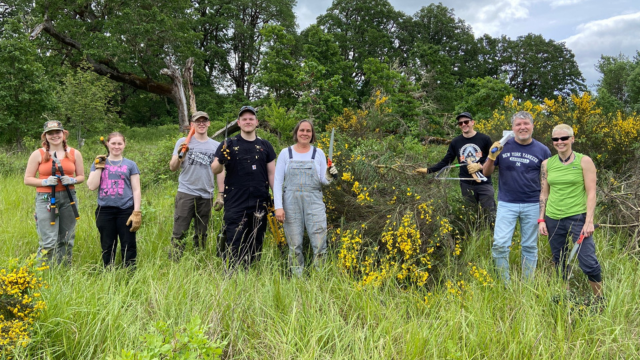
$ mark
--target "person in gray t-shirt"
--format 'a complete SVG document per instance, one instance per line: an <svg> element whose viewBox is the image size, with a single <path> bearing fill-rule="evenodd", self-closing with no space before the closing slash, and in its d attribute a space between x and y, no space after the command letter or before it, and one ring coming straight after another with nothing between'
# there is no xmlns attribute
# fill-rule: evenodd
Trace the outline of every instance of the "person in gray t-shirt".
<svg viewBox="0 0 640 360"><path fill-rule="evenodd" d="M170 258L176 261L181 257L185 246L184 239L192 221L194 218L194 244L196 248L206 248L207 228L210 217L215 186L217 181L219 192L215 204L216 211L221 209L223 204L222 191L224 180L224 174L217 175L215 182L212 167L214 159L214 154L220 142L208 138L207 131L210 124L208 115L204 112L198 111L191 118L192 125L195 126L195 132L189 143L185 144L186 138L180 138L176 143L169 166L171 171L181 170L179 177L178 191L175 198L174 215L174 225L172 237L172 248L170 254ZM183 153L182 157L178 156Z"/></svg>

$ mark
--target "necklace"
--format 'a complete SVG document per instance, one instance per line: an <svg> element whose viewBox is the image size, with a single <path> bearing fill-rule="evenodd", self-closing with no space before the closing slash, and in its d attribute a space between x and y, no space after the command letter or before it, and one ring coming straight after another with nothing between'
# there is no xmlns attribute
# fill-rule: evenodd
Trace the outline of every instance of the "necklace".
<svg viewBox="0 0 640 360"><path fill-rule="evenodd" d="M559 160L564 164L565 164L570 161L572 154L573 156L573 152L571 152L569 156L565 159L562 159L558 153L558 156Z"/></svg>
<svg viewBox="0 0 640 360"><path fill-rule="evenodd" d="M113 166L117 166L121 165L122 161L123 163L124 158L121 158L119 162L120 163L114 164L113 160L109 159L107 160L109 160L109 164Z"/></svg>

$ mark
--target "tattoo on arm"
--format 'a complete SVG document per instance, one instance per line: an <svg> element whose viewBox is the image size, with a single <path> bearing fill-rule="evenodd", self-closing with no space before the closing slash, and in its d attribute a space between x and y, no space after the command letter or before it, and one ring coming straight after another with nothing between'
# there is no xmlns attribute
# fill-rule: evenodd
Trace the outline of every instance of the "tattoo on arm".
<svg viewBox="0 0 640 360"><path fill-rule="evenodd" d="M545 207L546 205L546 200L541 198L540 197L539 203L541 207Z"/></svg>

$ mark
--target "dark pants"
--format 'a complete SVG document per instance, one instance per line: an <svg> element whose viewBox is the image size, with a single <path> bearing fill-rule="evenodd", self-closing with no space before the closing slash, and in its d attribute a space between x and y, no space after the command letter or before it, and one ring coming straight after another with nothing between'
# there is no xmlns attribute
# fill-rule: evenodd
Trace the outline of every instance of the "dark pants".
<svg viewBox="0 0 640 360"><path fill-rule="evenodd" d="M105 267L114 263L116 255L117 243L117 239L120 238L121 255L125 266L135 266L137 253L136 238L136 232L130 232L130 226L125 225L134 210L133 206L129 208L123 209L116 207L100 206L95 210L96 220L96 225L100 234L100 239L102 251L102 259Z"/></svg>
<svg viewBox="0 0 640 360"><path fill-rule="evenodd" d="M172 237L172 246L173 244L172 258L176 260L181 257L185 247L184 239L190 226L192 219L194 220L194 247L203 249L206 247L207 229L211 213L212 205L212 199L178 192L175 199L174 212L174 225Z"/></svg>
<svg viewBox="0 0 640 360"><path fill-rule="evenodd" d="M574 245L579 238L585 219L585 214L580 214L556 220L545 216L545 221L549 235L548 239L556 269L560 266L563 272L563 278L567 278L566 269L566 264L568 253L568 236L570 235ZM597 259L595 252L595 243L592 236L584 237L582 245L577 254L579 265L583 272L591 282L601 282L601 267Z"/></svg>
<svg viewBox="0 0 640 360"><path fill-rule="evenodd" d="M494 223L495 219L496 205L494 195L494 189L492 184L484 183L479 183L472 181L462 180L464 181L460 181L461 194L467 203L474 205L480 204L483 212L490 222L490 223Z"/></svg>
<svg viewBox="0 0 640 360"><path fill-rule="evenodd" d="M257 210L255 205L252 207L245 207L244 210L229 208L225 208L225 229L226 245L222 255L232 268L239 263L247 266L260 259L263 245L264 236L268 225L266 208L261 206Z"/></svg>

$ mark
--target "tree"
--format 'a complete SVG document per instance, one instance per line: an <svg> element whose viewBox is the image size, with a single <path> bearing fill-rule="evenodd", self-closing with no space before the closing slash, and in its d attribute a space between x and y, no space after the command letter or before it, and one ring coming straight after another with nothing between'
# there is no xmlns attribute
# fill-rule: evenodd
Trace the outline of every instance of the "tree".
<svg viewBox="0 0 640 360"><path fill-rule="evenodd" d="M513 40L503 37L502 42L503 51L501 55L502 72L507 73L507 84L519 92L523 97L541 100L545 98L551 98L558 94L569 96L570 94L586 90L583 77L574 58L574 54L562 42L558 43L553 40L546 40L540 35L529 34Z"/></svg>
<svg viewBox="0 0 640 360"><path fill-rule="evenodd" d="M490 119L492 115L493 110L501 106L504 99L508 95L516 93L515 89L511 88L504 79L496 79L488 77L480 78L467 79L460 90L459 95L459 102L455 108L455 113L470 112L475 119Z"/></svg>
<svg viewBox="0 0 640 360"><path fill-rule="evenodd" d="M329 7L326 13L318 17L317 24L334 37L340 49L342 57L353 64L353 77L359 86L364 79L363 69L365 60L371 58L393 62L400 57L401 53L398 49L398 39L399 23L407 16L403 13L395 10L387 0L373 0L369 1L349 0L334 0L331 7ZM368 96L371 89L361 89L360 95Z"/></svg>
<svg viewBox="0 0 640 360"><path fill-rule="evenodd" d="M193 0L194 10L197 14L194 24L194 31L203 35L196 44L203 55L204 66L213 85L222 87L228 92L240 91L248 99L253 99L257 95L253 86L255 78L258 74L266 45L262 31L267 25L277 25L283 28L284 33L292 34L295 29L295 15L293 11L295 0L263 0L259 1L247 0Z"/></svg>
<svg viewBox="0 0 640 360"><path fill-rule="evenodd" d="M636 55L633 60L622 54L615 56L608 56L602 55L595 67L602 75L598 83L598 100L605 109L609 108L608 104L614 101L616 105L617 109L628 111L640 110L640 50Z"/></svg>
<svg viewBox="0 0 640 360"><path fill-rule="evenodd" d="M78 69L69 71L63 80L63 84L56 89L55 96L57 100L58 108L55 113L56 118L63 121L67 129L71 132L75 130L79 148L83 143L82 139L89 134L103 134L117 127L120 121L116 113L118 109L113 103L115 93L118 85L107 78L91 72L91 65L83 62Z"/></svg>
<svg viewBox="0 0 640 360"><path fill-rule="evenodd" d="M23 138L38 135L41 131L44 120L42 114L53 109L55 103L52 92L53 85L47 75L47 71L40 61L40 55L34 45L28 41L27 37L22 31L21 25L14 21L10 21L6 23L0 39L0 134L0 138L3 143L15 142L21 149Z"/></svg>
<svg viewBox="0 0 640 360"><path fill-rule="evenodd" d="M278 25L268 25L261 30L262 34L264 38L263 42L268 43L258 74L255 78L256 83L265 87L274 97L271 103L277 102L286 108L293 108L297 102L296 93L299 89L298 83L296 78L300 68L299 62L300 58L300 45L295 34L286 33L284 28Z"/></svg>
<svg viewBox="0 0 640 360"><path fill-rule="evenodd" d="M21 9L28 12L28 17L37 21L38 25L33 29L31 38L35 39L43 31L48 37L39 37L38 46L52 57L56 57L60 63L77 67L83 60L90 64L93 72L144 91L171 98L179 107L179 116L182 124L187 123L186 112L181 102L183 95L177 92L175 85L160 74L160 70L167 66L167 62L174 64L182 63L197 51L193 45L199 35L191 30L189 26L193 16L189 12L191 3L187 0L140 0L118 3L86 0L77 2L58 0L43 2L32 2L25 0L20 0Z"/></svg>

